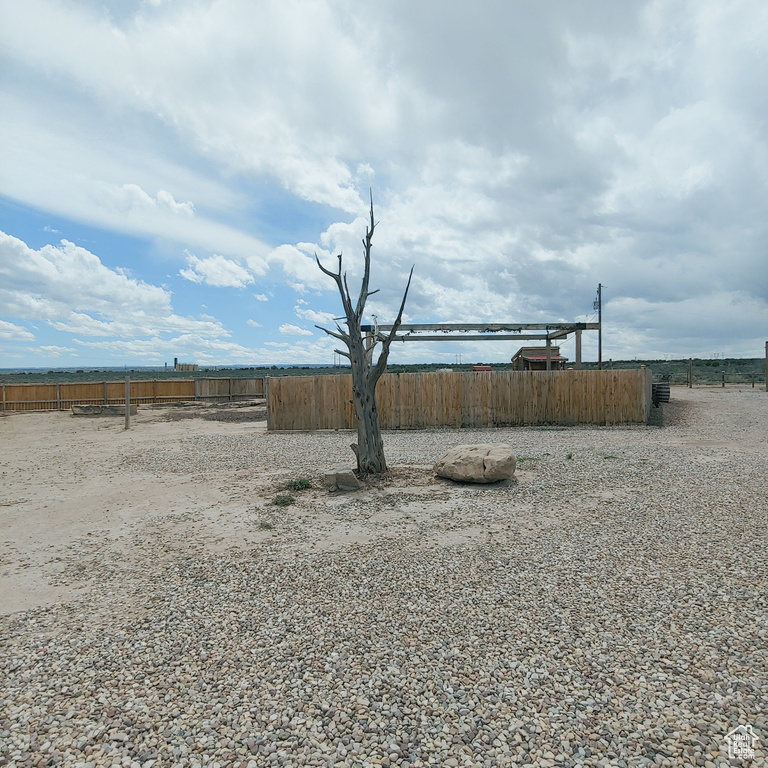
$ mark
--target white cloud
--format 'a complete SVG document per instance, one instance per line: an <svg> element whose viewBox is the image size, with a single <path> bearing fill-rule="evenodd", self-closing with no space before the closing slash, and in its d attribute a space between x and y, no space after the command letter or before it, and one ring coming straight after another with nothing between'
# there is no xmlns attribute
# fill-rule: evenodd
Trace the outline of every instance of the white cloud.
<svg viewBox="0 0 768 768"><path fill-rule="evenodd" d="M142 140L142 133L122 135L125 128L104 123L99 114L89 115L85 105L71 112L57 101L62 95L54 92L35 101L25 100L22 95L0 89L0 113L14 118L0 121L0 139L7 150L7 161L0 166L0 187L5 195L63 217L95 224L104 229L179 243L191 248L245 259L253 270L265 269L264 257L271 249L246 229L222 221L248 204L241 195L227 188L219 179L171 162ZM115 151L115 142L120 143L120 151Z"/></svg>
<svg viewBox="0 0 768 768"><path fill-rule="evenodd" d="M224 4L196 4L171 13L137 17L119 26L104 14L75 7L64 9L49 0L31 0L25 12L5 8L4 17L9 54L44 72L53 69L75 82L94 99L108 101L136 111L159 116L200 153L213 158L228 169L272 176L301 198L355 212L360 201L347 165L336 157L343 143L322 129L323 121L343 113L345 122L376 135L392 107L360 104L359 93L381 81L381 92L387 92L374 63L358 45L342 19L322 3L311 4L299 13L279 2L256 7L242 0ZM286 90L294 90L300 98L285 100ZM191 48L198 52L194 58L185 55Z"/></svg>
<svg viewBox="0 0 768 768"><path fill-rule="evenodd" d="M333 325L335 321L335 314L329 312L317 311L310 309L303 309L299 304L293 308L296 316L302 319L307 320L315 324L329 324Z"/></svg>
<svg viewBox="0 0 768 768"><path fill-rule="evenodd" d="M0 320L0 339L19 341L33 341L35 338L34 334L22 327L10 322Z"/></svg>
<svg viewBox="0 0 768 768"><path fill-rule="evenodd" d="M180 270L179 274L186 279L196 283L204 283L217 287L230 287L241 288L254 282L254 277L244 268L232 260L217 254L201 259L190 253L186 253L188 268Z"/></svg>
<svg viewBox="0 0 768 768"><path fill-rule="evenodd" d="M5 197L69 219L178 246L157 249L188 254L186 262L165 269L201 286L246 288L265 275L282 289L333 296L336 285L315 265L314 252L332 270L341 252L353 294L359 284L369 188L373 187L378 225L374 242L371 310L384 322L394 317L411 263L417 266L406 312L411 319L502 320L572 319L587 311L597 282L604 282L615 306L673 306L693 319L696 300L729 310L739 321L735 337L744 338L768 302L765 254L768 226L759 202L768 195L768 82L762 42L768 37L768 6L761 0L544 4L492 1L480 14L468 0L458 0L435 13L432 5L397 0L376 5L316 0L297 13L293 4L274 1L114 4L106 15L99 4L29 0L0 7L0 43L13 74L0 89L1 192ZM125 333L142 325L127 309L108 317L81 299L82 287L73 283L72 307L51 276L52 294L15 287L9 317L42 317L64 332ZM647 336L639 313L621 334L629 354L675 334L676 323L660 324ZM141 310L171 326L168 292L157 291L166 308ZM273 307L276 325L290 319L293 302ZM730 306L727 297L743 293L749 300ZM128 285L146 301L153 292ZM259 302L282 293L254 293Z"/></svg>
<svg viewBox="0 0 768 768"><path fill-rule="evenodd" d="M287 342L265 342L262 348L255 350L258 358L274 364L301 364L330 363L334 361L333 350L333 340L324 337L316 340L297 340L291 343Z"/></svg>
<svg viewBox="0 0 768 768"><path fill-rule="evenodd" d="M75 338L74 342L84 348L110 354L118 358L130 360L140 360L147 364L159 364L177 357L181 357L188 361L206 365L252 362L256 361L256 351L238 343L217 339L206 338L195 334L184 334L169 338L152 337L154 338L96 342L86 341Z"/></svg>
<svg viewBox="0 0 768 768"><path fill-rule="evenodd" d="M248 320L247 321L247 325L251 327L258 328L262 327L262 324L257 322L257 321L250 319Z"/></svg>
<svg viewBox="0 0 768 768"><path fill-rule="evenodd" d="M279 332L283 334L290 335L312 336L314 332L302 328L293 324L286 323L279 326Z"/></svg>
<svg viewBox="0 0 768 768"><path fill-rule="evenodd" d="M178 214L188 217L194 217L194 204L188 201L177 202L171 193L161 189L154 198L137 184L129 183L115 188L107 188L106 193L112 198L112 202L119 212L126 214L139 210L146 212L165 209L174 214Z"/></svg>
<svg viewBox="0 0 768 768"><path fill-rule="evenodd" d="M301 243L294 245L282 245L275 249L266 257L270 265L279 265L287 282L302 292L311 289L324 289L333 284L319 269L315 260L315 251L322 260L328 260L328 254L311 244ZM333 264L331 268L336 268Z"/></svg>
<svg viewBox="0 0 768 768"><path fill-rule="evenodd" d="M42 358L59 358L63 356L77 356L77 351L75 348L56 345L43 345L34 350L35 354Z"/></svg>
<svg viewBox="0 0 768 768"><path fill-rule="evenodd" d="M128 277L124 272L107 268L96 255L64 239L59 246L48 245L36 250L29 248L23 241L0 232L0 303L10 315L22 318L42 320L59 331L88 336L147 336L162 332L189 332L208 338L225 336L229 334L216 319L183 317L173 313L170 293L162 288Z"/></svg>

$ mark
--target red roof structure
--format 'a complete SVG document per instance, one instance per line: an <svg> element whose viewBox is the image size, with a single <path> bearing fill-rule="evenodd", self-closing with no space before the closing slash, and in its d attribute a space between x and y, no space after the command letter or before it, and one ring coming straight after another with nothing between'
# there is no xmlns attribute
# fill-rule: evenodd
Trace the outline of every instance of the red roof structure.
<svg viewBox="0 0 768 768"><path fill-rule="evenodd" d="M513 370L547 370L547 354L546 347L522 347L518 351L511 359ZM564 369L567 362L567 358L560 355L560 348L553 345L550 349L550 365L552 370L559 370Z"/></svg>

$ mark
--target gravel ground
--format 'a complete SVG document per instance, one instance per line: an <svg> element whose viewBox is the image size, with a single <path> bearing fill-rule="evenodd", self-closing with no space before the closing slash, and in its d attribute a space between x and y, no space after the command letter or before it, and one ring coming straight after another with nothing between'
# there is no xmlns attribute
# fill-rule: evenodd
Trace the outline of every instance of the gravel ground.
<svg viewBox="0 0 768 768"><path fill-rule="evenodd" d="M81 548L95 583L81 600L13 615L0 620L0 766L402 766L683 766L764 765L768 735L768 569L766 562L768 491L768 394L756 390L673 390L673 401L664 407L664 427L393 431L384 438L392 475L360 493L330 496L316 487L318 472L350 455L351 433L202 435L115 458L112 471L152 477L182 473L201 479L257 467L275 482L253 489L252 503L236 512L265 537L255 546L218 552L180 547L167 527L172 516L134 527L132 549L120 556ZM517 482L469 488L432 478L429 467L444 447L488 439L513 444L519 459ZM748 724L758 736L753 759L728 759L727 732ZM283 481L301 476L312 479L315 489L295 493L296 503L281 509L269 502Z"/></svg>

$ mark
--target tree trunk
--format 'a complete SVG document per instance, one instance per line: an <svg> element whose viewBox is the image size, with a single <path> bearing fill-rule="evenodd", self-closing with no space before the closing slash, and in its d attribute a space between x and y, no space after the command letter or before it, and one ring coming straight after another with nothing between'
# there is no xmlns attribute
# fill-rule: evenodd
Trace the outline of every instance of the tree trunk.
<svg viewBox="0 0 768 768"><path fill-rule="evenodd" d="M315 253L316 262L323 273L334 279L342 299L347 327L346 333L337 323L335 330L315 326L344 343L348 350L335 350L350 361L353 383L353 402L357 419L358 443L351 445L357 459L357 471L364 474L386 472L387 468L379 422L375 391L378 380L385 370L391 343L400 324L413 273L412 267L404 292L397 317L387 337L382 339L374 337L363 339L361 332L361 322L368 297L377 291L368 291L372 240L375 227L373 202L371 198L370 223L364 242L364 274L357 302L354 306L345 275L342 271L342 255L338 255L338 269L335 273L323 267ZM372 363L374 347L380 340L382 344L382 349L376 364Z"/></svg>
<svg viewBox="0 0 768 768"><path fill-rule="evenodd" d="M375 391L376 383L371 381L369 376L365 381L355 382L353 373L353 398L357 420L358 442L353 449L356 455L358 471L365 474L386 472L387 468L382 437L379 422Z"/></svg>

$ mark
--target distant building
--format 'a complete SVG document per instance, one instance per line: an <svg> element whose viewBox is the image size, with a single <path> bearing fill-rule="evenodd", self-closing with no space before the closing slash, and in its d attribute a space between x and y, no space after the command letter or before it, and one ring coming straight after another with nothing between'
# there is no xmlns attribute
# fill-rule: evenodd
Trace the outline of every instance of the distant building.
<svg viewBox="0 0 768 768"><path fill-rule="evenodd" d="M184 372L191 371L199 371L199 365L191 363L179 363L178 358L174 358L174 371L180 371Z"/></svg>
<svg viewBox="0 0 768 768"><path fill-rule="evenodd" d="M512 370L526 371L547 370L547 352L546 347L521 347L511 359ZM550 358L551 370L560 370L564 369L567 362L567 358L560 355L560 348L557 346L550 346Z"/></svg>

